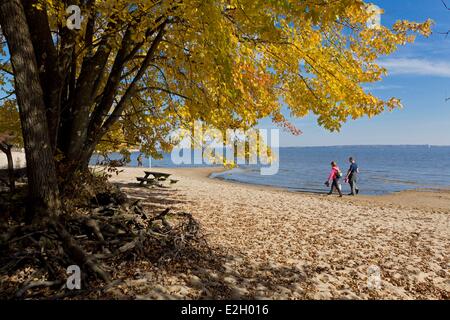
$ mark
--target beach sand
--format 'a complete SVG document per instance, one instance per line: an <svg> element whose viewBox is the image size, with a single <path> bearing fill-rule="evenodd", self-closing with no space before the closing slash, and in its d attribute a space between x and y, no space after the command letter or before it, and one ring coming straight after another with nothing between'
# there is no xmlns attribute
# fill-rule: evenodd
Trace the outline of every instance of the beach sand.
<svg viewBox="0 0 450 320"><path fill-rule="evenodd" d="M124 168L122 173L112 178L130 197L142 199L148 210L160 211L169 206L176 211L189 211L200 222L212 250L225 258L220 267L193 266L181 272L167 272L142 266L145 272L137 273L136 278L127 280L120 288L122 294L140 299L254 298L259 299L450 299L450 191L411 191L379 197L360 196L356 198L306 194L265 187L241 184L207 178L211 173L222 169L151 169L174 174L173 178L180 181L167 189L155 187L140 187L135 183L138 176L143 176L144 169Z"/></svg>
<svg viewBox="0 0 450 320"><path fill-rule="evenodd" d="M13 161L15 169L16 168L24 168L26 165L25 153L21 152L12 152ZM0 169L8 168L7 167L8 163L7 162L7 158L5 153L1 152L0 153Z"/></svg>

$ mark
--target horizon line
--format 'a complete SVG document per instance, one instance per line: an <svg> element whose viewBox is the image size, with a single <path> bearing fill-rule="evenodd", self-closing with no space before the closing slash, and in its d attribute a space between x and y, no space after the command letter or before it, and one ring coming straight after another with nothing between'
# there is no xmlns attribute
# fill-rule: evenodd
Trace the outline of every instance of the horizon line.
<svg viewBox="0 0 450 320"><path fill-rule="evenodd" d="M414 147L424 146L433 147L450 147L450 144L397 144L348 144L342 145L316 145L294 146L280 146L280 148L307 148L328 147L371 147L369 146L377 147L381 146L382 147L403 147L407 146Z"/></svg>

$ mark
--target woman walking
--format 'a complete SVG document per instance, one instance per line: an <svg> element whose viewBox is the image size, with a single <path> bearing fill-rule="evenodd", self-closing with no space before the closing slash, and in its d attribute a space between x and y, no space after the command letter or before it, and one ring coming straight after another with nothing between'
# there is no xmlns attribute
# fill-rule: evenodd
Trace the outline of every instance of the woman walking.
<svg viewBox="0 0 450 320"><path fill-rule="evenodd" d="M325 184L329 187L331 184L331 188L329 193L327 194L332 195L333 191L335 188L338 192L340 197L343 197L339 181L342 176L341 169L337 166L336 162L333 161L331 164L332 169L328 178L327 182Z"/></svg>

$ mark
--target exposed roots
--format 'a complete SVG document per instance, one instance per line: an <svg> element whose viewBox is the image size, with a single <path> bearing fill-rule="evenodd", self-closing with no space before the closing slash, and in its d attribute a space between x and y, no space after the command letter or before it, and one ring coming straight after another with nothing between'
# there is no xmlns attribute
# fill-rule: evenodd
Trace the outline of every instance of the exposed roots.
<svg viewBox="0 0 450 320"><path fill-rule="evenodd" d="M61 221L50 221L28 226L20 224L11 219L1 227L0 248L0 298L64 297L73 294L66 287L68 265L77 265L81 268L84 292L100 286L106 288L114 282L114 267L124 261L143 259L158 264L181 258L188 259L199 252L209 250L198 224L189 212L171 212L170 208L154 216L143 210L140 202L116 204L115 200L106 205L98 206L97 204L82 208L72 208Z"/></svg>

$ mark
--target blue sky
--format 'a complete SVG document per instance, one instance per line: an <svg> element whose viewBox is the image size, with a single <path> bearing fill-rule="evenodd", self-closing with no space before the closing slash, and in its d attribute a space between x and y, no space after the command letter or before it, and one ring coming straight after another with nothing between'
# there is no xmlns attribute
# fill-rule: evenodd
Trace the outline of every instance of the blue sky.
<svg viewBox="0 0 450 320"><path fill-rule="evenodd" d="M365 118L347 122L339 133L330 133L317 125L315 117L311 116L301 119L290 119L297 127L303 131L303 135L295 137L287 133L281 133L280 146L319 146L342 145L399 144L417 144L450 145L450 101L446 102L446 97L450 97L450 35L446 37L438 32L450 31L450 11L446 10L441 0L371 0L385 11L382 20L383 25L390 26L397 20L404 19L421 22L429 18L435 20L434 33L430 38L418 37L415 43L402 47L395 54L380 60L382 65L388 68L389 74L383 81L368 87L376 96L387 99L393 96L402 99L403 109L385 113L377 117L370 119ZM266 127L269 123L263 122L261 126ZM446 0L449 7L450 0Z"/></svg>

